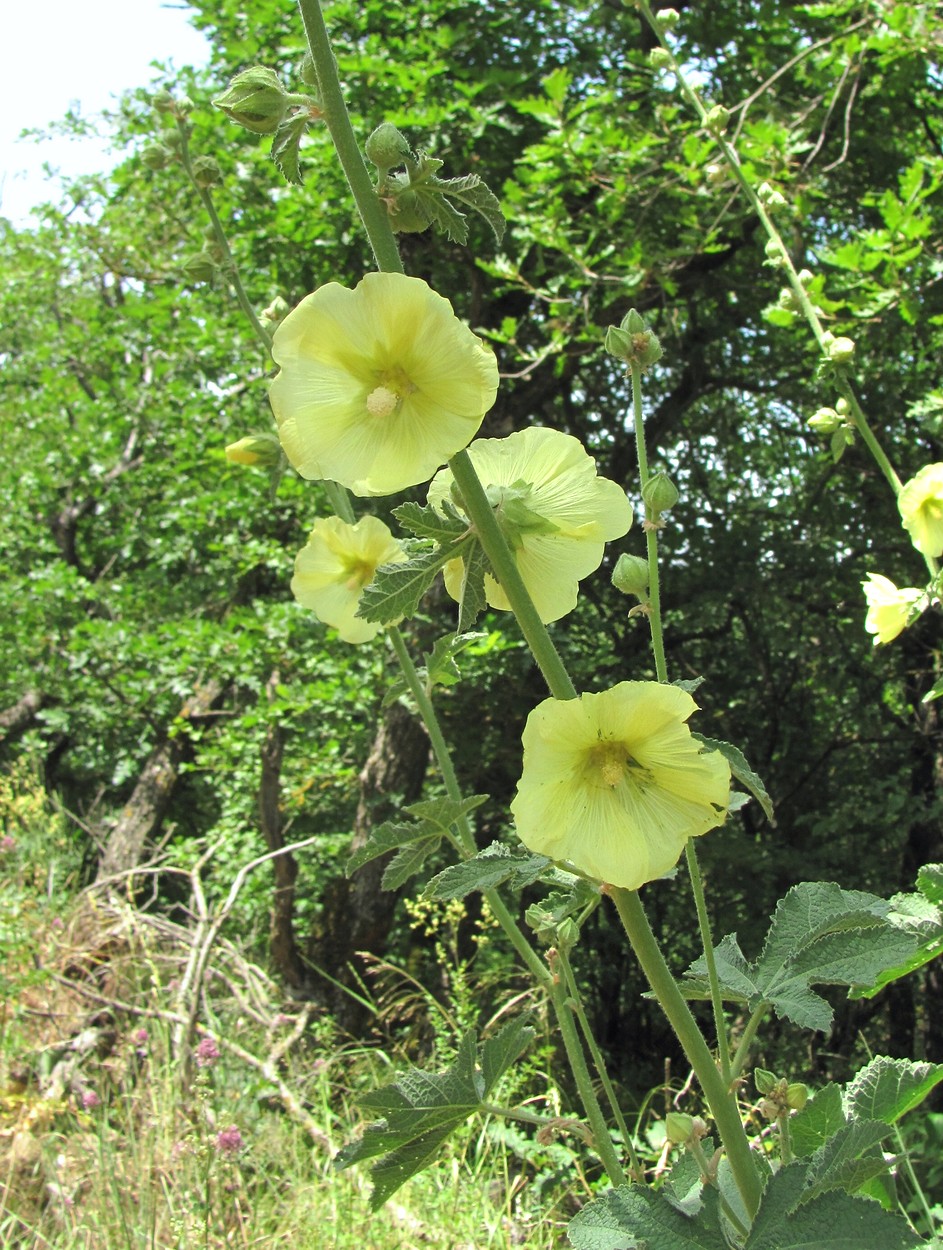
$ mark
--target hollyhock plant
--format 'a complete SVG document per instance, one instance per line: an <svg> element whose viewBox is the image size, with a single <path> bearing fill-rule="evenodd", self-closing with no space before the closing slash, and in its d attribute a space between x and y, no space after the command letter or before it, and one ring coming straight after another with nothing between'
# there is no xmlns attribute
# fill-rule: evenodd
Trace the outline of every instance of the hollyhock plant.
<svg viewBox="0 0 943 1250"><path fill-rule="evenodd" d="M894 583L882 575L869 573L870 582L861 582L868 605L865 623L865 629L874 635L874 645L890 642L897 638L907 625L917 603L925 593L915 588L897 588Z"/></svg>
<svg viewBox="0 0 943 1250"><path fill-rule="evenodd" d="M388 527L375 517L365 516L353 526L334 516L316 521L306 545L296 558L291 590L300 604L312 610L320 620L336 629L343 640L350 643L360 643L373 639L383 626L360 619L356 615L362 591L372 580L379 565L400 562L406 559L402 546L393 536Z"/></svg>
<svg viewBox="0 0 943 1250"><path fill-rule="evenodd" d="M669 871L677 862L688 839L723 824L729 800L730 772L726 760L717 752L704 752L685 722L698 705L680 688L653 682L626 681L608 690L567 701L547 699L530 713L523 735L523 772L512 807L519 837L530 850L567 863L582 874L632 891Z"/></svg>
<svg viewBox="0 0 943 1250"><path fill-rule="evenodd" d="M936 557L943 554L943 463L935 463L924 467L908 482L902 487L897 499L899 509L904 527L910 535L914 546L925 556Z"/></svg>
<svg viewBox="0 0 943 1250"><path fill-rule="evenodd" d="M553 429L533 427L500 439L477 440L467 451L487 493L502 529L515 555L519 571L543 622L555 621L576 607L579 581L597 569L602 560L605 543L624 535L631 526L632 511L624 490L614 482L597 476L595 463L576 438ZM438 509L452 494L452 473L445 469L434 478L429 491L429 503ZM445 585L453 598L460 599L464 562L454 559L445 568ZM485 594L493 608L508 609L510 605L503 590L491 576L485 576Z"/></svg>
<svg viewBox="0 0 943 1250"><path fill-rule="evenodd" d="M334 480L360 496L391 494L428 480L439 467L470 442L496 397L498 376L494 354L455 315L449 302L420 279L385 272L368 274L352 291L332 281L305 298L280 324L274 335L273 356L281 370L271 384L270 396L283 448L291 464L305 478Z"/></svg>

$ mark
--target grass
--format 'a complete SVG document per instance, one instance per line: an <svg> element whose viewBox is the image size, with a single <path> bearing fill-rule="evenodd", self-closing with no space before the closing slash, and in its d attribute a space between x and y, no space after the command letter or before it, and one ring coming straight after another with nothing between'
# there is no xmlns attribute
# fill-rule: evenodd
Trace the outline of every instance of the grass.
<svg viewBox="0 0 943 1250"><path fill-rule="evenodd" d="M574 1207L573 1153L562 1144L540 1145L505 1123L474 1121L454 1136L437 1163L404 1185L379 1212L371 1212L368 1169L334 1170L333 1156L364 1129L356 1098L408 1065L403 1055L347 1042L309 1005L283 1002L279 989L231 943L217 937L209 951L199 948L200 925L179 926L96 891L76 892L65 833L52 811L24 803L31 779L19 776L9 792L0 793L0 1036L0 1250L209 1250L256 1247L331 1250L554 1250L565 1245L564 1226ZM204 954L209 958L203 975L187 978Z"/></svg>

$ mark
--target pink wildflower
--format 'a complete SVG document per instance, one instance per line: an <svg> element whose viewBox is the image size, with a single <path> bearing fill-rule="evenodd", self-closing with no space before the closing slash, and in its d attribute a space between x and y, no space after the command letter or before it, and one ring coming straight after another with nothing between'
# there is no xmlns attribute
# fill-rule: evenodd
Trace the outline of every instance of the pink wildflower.
<svg viewBox="0 0 943 1250"><path fill-rule="evenodd" d="M209 1067L220 1057L220 1052L214 1039L208 1036L201 1039L196 1049L196 1062L199 1067Z"/></svg>
<svg viewBox="0 0 943 1250"><path fill-rule="evenodd" d="M81 1093L81 1101L83 1109L90 1110L100 1105L100 1098L94 1090L86 1089Z"/></svg>
<svg viewBox="0 0 943 1250"><path fill-rule="evenodd" d="M238 1127L232 1126L220 1131L216 1136L215 1147L218 1153L226 1155L233 1155L245 1148L245 1142Z"/></svg>

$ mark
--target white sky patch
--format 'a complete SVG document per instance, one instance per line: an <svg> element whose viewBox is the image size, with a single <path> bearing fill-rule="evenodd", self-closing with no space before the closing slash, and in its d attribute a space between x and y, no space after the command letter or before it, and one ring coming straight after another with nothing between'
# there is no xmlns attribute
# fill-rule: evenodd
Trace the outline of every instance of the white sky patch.
<svg viewBox="0 0 943 1250"><path fill-rule="evenodd" d="M208 43L190 24L188 6L151 0L48 0L45 4L21 3L6 6L0 50L0 214L19 226L28 224L30 207L58 196L58 186L42 170L45 163L66 177L103 171L115 163L104 141L93 138L74 140L57 137L45 140L17 138L25 128L45 127L62 118L71 107L88 119L111 106L123 90L149 85L156 78L150 62L172 60L176 66L207 64Z"/></svg>

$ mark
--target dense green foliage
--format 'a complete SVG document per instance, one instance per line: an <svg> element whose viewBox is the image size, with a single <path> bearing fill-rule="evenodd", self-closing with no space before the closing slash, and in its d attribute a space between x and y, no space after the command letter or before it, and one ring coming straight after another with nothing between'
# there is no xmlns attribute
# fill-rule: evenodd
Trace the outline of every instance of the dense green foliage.
<svg viewBox="0 0 943 1250"><path fill-rule="evenodd" d="M922 574L880 473L858 445L837 463L805 419L833 396L806 328L782 303L758 221L717 162L716 145L647 58L652 39L632 9L607 4L457 5L437 1L420 7L338 3L326 11L358 134L388 119L453 175L480 171L500 197L509 225L501 250L479 220L466 247L429 233L402 237L407 272L427 278L496 349L504 382L483 434L501 434L536 421L579 435L607 475L628 484L635 474L626 385L600 343L631 304L645 311L667 351L647 382L649 447L683 490L663 539L668 661L672 677L704 676L700 730L740 745L777 804L773 828L753 804L702 843L717 925L756 950L776 899L797 881L820 878L884 894L912 886L916 867L941 855L937 708L919 701L936 677L939 622L929 615L896 647L874 651L863 629L862 577L871 569L916 585ZM110 178L85 182L27 232L1 228L0 381L4 422L0 704L11 706L32 689L45 701L31 729L4 749L42 756L50 785L86 831L89 870L150 752L169 732L188 735L191 751L163 824L171 856L186 863L212 843L221 894L237 866L264 850L256 815L260 752L270 725L285 731L281 797L290 839L321 838L299 857L298 918L312 932L352 824L357 778L391 669L384 646L341 648L292 602L286 583L319 501L308 486L229 465L223 446L269 424L265 362L225 282L188 283L185 264L204 247L207 221L178 163L154 171L141 152L171 131L142 92L113 121L128 154ZM939 104L939 31L930 5L744 3L686 8L677 34L708 98L727 104L745 168L786 196L779 220L834 330L856 339L860 398L904 477L940 455L942 113ZM168 84L193 98L191 150L217 159L224 177L216 202L254 307L281 295L291 303L327 279L353 280L372 264L326 135L315 131L302 147L303 188L287 187L258 139L228 122L208 102L237 70L261 61L298 84L304 37L294 12L261 0L248 8L230 1L195 6L215 50L209 74ZM465 791L492 796L479 815L481 845L507 832L506 807L519 771L519 726L544 689L506 616L488 617L494 640L466 657L466 680L440 696L446 732L477 726L459 761ZM623 946L582 969L597 1025L627 1085L643 1094L675 1049ZM600 576L555 635L581 688L652 675L647 632ZM891 1053L943 1058L943 1018L919 984L894 990L894 1015L872 1022L871 1043ZM687 894L667 883L648 888L647 906L681 968L696 955ZM842 1008L823 1069L846 1078L856 1030L884 1001ZM410 631L422 650L451 626L453 606L434 597ZM239 921L262 941L270 888L261 876L241 897ZM225 687L218 715L188 727L180 707L203 682ZM421 967L422 945L401 925L393 946ZM618 548L643 550L634 532Z"/></svg>

